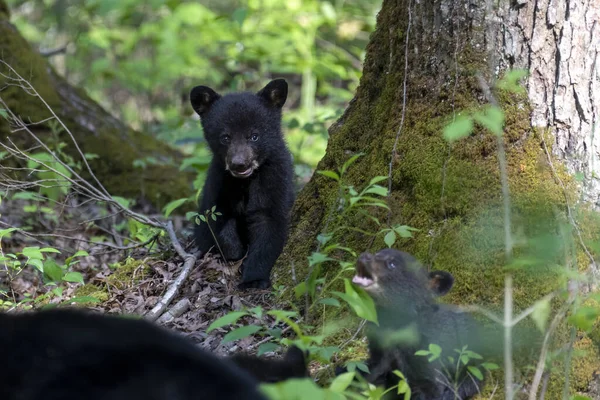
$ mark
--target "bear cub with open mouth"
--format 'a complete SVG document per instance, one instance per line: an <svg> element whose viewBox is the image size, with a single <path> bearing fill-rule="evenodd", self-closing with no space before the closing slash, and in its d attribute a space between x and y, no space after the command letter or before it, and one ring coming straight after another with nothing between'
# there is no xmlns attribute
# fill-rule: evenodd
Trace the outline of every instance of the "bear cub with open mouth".
<svg viewBox="0 0 600 400"><path fill-rule="evenodd" d="M288 87L285 80L276 78L255 94L249 92L233 93L222 96L207 86L195 86L190 93L190 100L193 108L200 117L205 137L213 155L202 194L199 210L200 215L215 206L215 211L221 213L215 221L210 218L196 226L195 238L196 244L203 253L213 248L213 252L221 252L228 261L238 260L246 256L242 264L242 278L239 289L270 287L270 271L282 251L287 238L290 212L294 199L293 170L292 157L284 140L281 129L281 111L287 97ZM215 243L207 223L209 223L219 243Z"/></svg>

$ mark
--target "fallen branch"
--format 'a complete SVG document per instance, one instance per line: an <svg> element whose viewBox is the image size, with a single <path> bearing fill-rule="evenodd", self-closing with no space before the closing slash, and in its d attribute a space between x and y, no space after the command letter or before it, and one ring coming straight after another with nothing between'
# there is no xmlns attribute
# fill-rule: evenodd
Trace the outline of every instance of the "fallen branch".
<svg viewBox="0 0 600 400"><path fill-rule="evenodd" d="M158 324L164 324L170 322L174 319L180 316L189 309L191 305L190 301L186 297L178 302L160 317L157 321Z"/></svg>
<svg viewBox="0 0 600 400"><path fill-rule="evenodd" d="M145 315L145 318L150 321L156 321L165 311L168 306L178 293L180 288L190 274L192 268L195 264L198 257L196 254L190 254L185 251L178 240L174 231L172 222L170 221L166 225L166 230L176 251L184 260L183 267L179 275L171 285L165 294L155 307Z"/></svg>

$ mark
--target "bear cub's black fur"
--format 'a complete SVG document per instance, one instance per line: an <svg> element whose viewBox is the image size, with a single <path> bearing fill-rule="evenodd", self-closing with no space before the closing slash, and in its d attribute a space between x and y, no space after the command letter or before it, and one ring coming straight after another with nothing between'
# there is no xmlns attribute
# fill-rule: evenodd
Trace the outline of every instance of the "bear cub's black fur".
<svg viewBox="0 0 600 400"><path fill-rule="evenodd" d="M67 309L15 314L0 313L0 359L5 361L0 380L0 400L167 400L267 400L258 390L258 381L228 360L222 359L202 350L186 339L143 320L108 316Z"/></svg>
<svg viewBox="0 0 600 400"><path fill-rule="evenodd" d="M222 96L207 86L195 86L190 93L191 106L201 118L204 135L213 154L199 207L200 215L214 207L222 214L214 221L208 218L226 260L238 260L247 255L242 264L242 278L239 288L268 288L270 284L270 272L287 239L290 212L294 199L293 171L292 158L284 140L281 129L281 110L286 100L288 88L285 80L277 79L272 81L256 94L247 92L229 94ZM218 250L207 224L203 222L196 227L195 238L196 244L203 253L214 247L214 253Z"/></svg>
<svg viewBox="0 0 600 400"><path fill-rule="evenodd" d="M443 271L428 272L411 254L392 249L384 249L375 254L363 253L359 257L353 282L367 291L374 300L378 316L379 326L371 324L368 333L370 358L367 362L370 372L367 378L369 382L389 388L398 384L399 378L392 372L397 369L404 374L412 391L412 400L467 400L480 392L483 382L469 374L463 366L458 374L458 382L452 382L456 374L456 364L447 361L447 356L457 356L455 350L467 345L468 349L487 357L485 346L481 340L485 337L481 328L469 313L461 312L451 306L439 304L434 299L445 294L453 287L454 279L450 273ZM426 357L415 355L417 350L426 350L431 343L441 346L443 355L431 364ZM393 333L408 328L413 328L414 335L397 336ZM401 399L405 396L392 390L387 398ZM446 376L445 371L451 374L451 380Z"/></svg>

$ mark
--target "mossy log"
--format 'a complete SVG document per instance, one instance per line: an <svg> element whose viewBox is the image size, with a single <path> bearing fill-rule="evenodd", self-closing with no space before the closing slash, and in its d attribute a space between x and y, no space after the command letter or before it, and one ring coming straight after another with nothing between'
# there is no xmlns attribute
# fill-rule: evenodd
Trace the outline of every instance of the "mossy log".
<svg viewBox="0 0 600 400"><path fill-rule="evenodd" d="M180 172L178 168L182 155L148 134L131 129L111 115L86 95L84 90L72 86L59 76L49 64L22 36L9 20L9 11L5 2L0 0L0 58L7 63L29 82L69 129L83 152L99 155L89 163L94 173L111 194L129 198L144 198L159 207L174 199L186 197L192 193L193 174ZM12 112L26 122L42 121L50 117L50 112L42 102L18 86L8 85L7 78L0 76L0 95ZM32 139L23 132L11 134L8 122L0 117L0 140L5 140L9 137L23 149L31 148ZM41 138L51 138L49 124L33 124L31 129ZM144 170L133 166L135 159L143 159L150 156L159 161L160 165L148 165ZM69 145L65 150L77 159L81 158L76 154L71 142L66 136L60 136L61 140ZM0 73L12 77L8 68L1 68Z"/></svg>
<svg viewBox="0 0 600 400"><path fill-rule="evenodd" d="M502 310L505 259L501 184L496 137L478 126L469 137L450 145L442 136L444 126L455 116L488 103L477 75L491 83L510 67L531 70L526 92L520 95L498 90L492 92L505 113L504 146L506 150L513 238L540 238L548 234L560 243L557 215L566 215L567 201L572 208L581 194L570 172L582 172L586 179L592 179L590 142L591 121L598 120L597 108L586 106L570 115L568 127L557 119L580 93L561 90L567 74L578 85L598 84L598 77L589 71L599 46L585 30L565 36L555 34L555 27L545 22L546 15L553 15L554 23L565 29L583 29L600 7L592 1L565 11L564 6L554 15L548 2L491 2L499 8L486 11L485 2L459 1L416 2L409 0L385 0L367 49L363 74L357 93L342 117L331 128L327 151L317 170L336 170L354 153L365 152L348 171L346 181L359 189L376 176L388 176L391 162L390 225L405 224L420 230L413 237L396 242L395 247L410 252L430 268L450 271L456 278L455 287L446 300L458 304L481 304ZM298 196L293 213L290 238L276 269L277 283L291 284L290 266L294 265L296 277L307 277L307 258L317 247L317 235L335 230L339 188L332 179L316 173ZM564 251L544 253L540 268L515 272L514 306L521 311L566 281L550 265L564 265ZM587 393L600 360L596 346L588 339L576 341L574 348L584 350L571 365L570 392ZM344 231L331 240L359 251L376 251L384 247L383 235L372 237L352 231ZM561 398L565 375L559 366L548 386L547 398ZM370 219L358 216L347 218L342 223L364 230L378 231ZM581 228L584 241L596 237L599 228L587 218ZM587 271L591 261L577 241L577 268ZM532 242L515 248L515 257L534 251ZM582 104L598 104L598 94L585 92ZM579 50L570 54L578 63L560 58L564 47ZM385 212L371 210L384 223L388 218ZM334 264L323 272L331 277ZM556 57L556 64L547 62L549 56Z"/></svg>

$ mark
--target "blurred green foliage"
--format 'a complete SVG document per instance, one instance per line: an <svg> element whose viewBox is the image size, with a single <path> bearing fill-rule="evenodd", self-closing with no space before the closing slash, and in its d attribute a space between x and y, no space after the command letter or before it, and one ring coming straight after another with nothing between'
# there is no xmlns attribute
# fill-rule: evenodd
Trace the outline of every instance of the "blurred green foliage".
<svg viewBox="0 0 600 400"><path fill-rule="evenodd" d="M195 187L200 187L203 181L202 172L211 157L204 147L200 126L188 102L188 91L197 84L207 85L218 91L259 90L271 77L285 77L291 85L284 119L287 140L295 158L297 175L307 179L326 150L328 127L341 113L352 96L359 80L364 50L382 0L206 0L196 1L174 0L8 0L14 22L25 37L44 52L64 48L64 52L49 57L53 66L73 84L86 89L90 96L132 127L152 133L191 156L183 167L195 167L200 173Z"/></svg>

